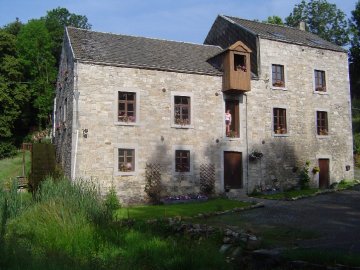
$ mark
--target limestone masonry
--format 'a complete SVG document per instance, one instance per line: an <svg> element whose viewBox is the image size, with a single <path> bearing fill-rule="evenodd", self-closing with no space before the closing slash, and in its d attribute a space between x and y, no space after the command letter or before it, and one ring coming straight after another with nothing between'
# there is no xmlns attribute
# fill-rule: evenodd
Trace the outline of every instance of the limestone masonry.
<svg viewBox="0 0 360 270"><path fill-rule="evenodd" d="M327 187L335 182L353 178L351 114L347 53L341 48L304 31L297 29L248 21L226 16L218 16L203 45L100 33L67 27L65 34L56 94L54 134L58 160L69 177L91 179L100 185L104 194L114 186L122 203L135 203L147 200L144 190L146 164L159 166L164 189L162 195L194 193L199 192L201 168L204 164L215 168L215 190L218 194L226 191L229 196L236 196L267 188L289 188L298 184L299 170L309 161L311 185L317 187ZM224 90L224 81L229 78L240 86ZM246 76L251 77L250 91L243 87ZM231 114L231 123L225 123L225 111ZM313 167L320 167L320 172L312 173Z"/></svg>

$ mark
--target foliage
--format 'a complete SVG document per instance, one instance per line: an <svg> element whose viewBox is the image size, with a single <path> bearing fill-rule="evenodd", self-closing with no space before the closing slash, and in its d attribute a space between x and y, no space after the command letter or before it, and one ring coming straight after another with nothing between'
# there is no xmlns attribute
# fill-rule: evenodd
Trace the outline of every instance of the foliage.
<svg viewBox="0 0 360 270"><path fill-rule="evenodd" d="M273 16L269 16L266 20L263 21L263 23L268 23L278 25L284 25L284 22L283 22L281 17L274 15Z"/></svg>
<svg viewBox="0 0 360 270"><path fill-rule="evenodd" d="M175 217L177 216L188 217L194 216L201 213L209 213L218 211L220 209L227 210L249 206L252 204L248 202L243 202L234 200L222 199L214 199L204 202L197 202L182 204L156 205L137 206L133 207L126 208L122 208L117 211L117 218L126 218L128 217L138 219L150 219L154 218Z"/></svg>
<svg viewBox="0 0 360 270"><path fill-rule="evenodd" d="M3 159L11 157L14 157L16 155L17 151L16 147L10 142L8 141L1 141L0 144L0 160Z"/></svg>
<svg viewBox="0 0 360 270"><path fill-rule="evenodd" d="M352 96L360 97L360 0L356 4L355 10L352 11L352 17L350 21L350 27L352 38L350 44L351 44L350 51L350 76L351 92Z"/></svg>
<svg viewBox="0 0 360 270"><path fill-rule="evenodd" d="M23 23L17 17L15 21L8 24L3 27L3 31L4 30L10 34L17 36L21 29L23 25Z"/></svg>
<svg viewBox="0 0 360 270"><path fill-rule="evenodd" d="M24 208L17 207L21 195L15 191L8 195L14 200L4 208L3 194L1 194L0 205L1 213L6 216L6 222L0 222L2 230L0 236L0 269L7 269L167 269L229 269L230 265L225 263L225 258L218 251L218 243L214 243L215 239L203 239L196 241L184 235L171 235L167 226L163 223L151 224L139 222L129 225L123 225L110 219L103 219L103 223L94 222L93 215L103 211L94 211L94 209L104 209L104 204L92 183L81 181L72 183L67 179L54 180L49 178L43 184L31 204ZM9 207L11 204L22 210L10 215Z"/></svg>
<svg viewBox="0 0 360 270"><path fill-rule="evenodd" d="M121 208L121 205L117 196L116 190L115 189L113 185L107 194L106 194L104 203L105 203L106 210L112 215L113 212L118 209Z"/></svg>
<svg viewBox="0 0 360 270"><path fill-rule="evenodd" d="M17 39L17 46L19 54L22 59L27 72L27 79L30 83L29 86L32 96L31 103L33 107L37 112L37 116L39 123L39 129L45 125L48 124L48 118L51 113L54 93L54 84L56 80L57 70L55 66L56 61L52 54L53 44L50 36L44 22L40 20L32 20L25 24L21 29Z"/></svg>
<svg viewBox="0 0 360 270"><path fill-rule="evenodd" d="M320 172L320 168L318 166L315 166L314 168L313 166L312 173L315 174Z"/></svg>
<svg viewBox="0 0 360 270"><path fill-rule="evenodd" d="M300 188L303 189L308 189L309 187L310 179L309 172L309 168L310 162L308 161L306 161L305 164L301 170L300 169L299 180Z"/></svg>
<svg viewBox="0 0 360 270"><path fill-rule="evenodd" d="M160 169L157 169L158 166L154 164L146 164L145 175L145 180L146 182L144 191L148 196L151 202L156 204L160 203L162 189L163 189L161 182L161 176Z"/></svg>
<svg viewBox="0 0 360 270"><path fill-rule="evenodd" d="M16 52L16 38L14 35L10 34L3 30L0 30L0 138L1 142L0 149L0 158L2 158L13 155L14 151L14 147L12 145L12 140L8 140L13 136L14 125L20 116L23 107L29 99L30 95L26 85L22 84L23 76L23 65Z"/></svg>
<svg viewBox="0 0 360 270"><path fill-rule="evenodd" d="M306 28L308 31L317 35L324 39L340 46L346 45L349 41L349 33L348 24L344 12L337 8L335 4L331 4L324 0L312 0L308 1L302 0L299 4L295 5L293 11L285 20L286 25L294 27L298 27L301 21L306 22Z"/></svg>
<svg viewBox="0 0 360 270"><path fill-rule="evenodd" d="M263 153L257 150L253 150L249 155L249 159L252 160L259 160L263 157Z"/></svg>
<svg viewBox="0 0 360 270"><path fill-rule="evenodd" d="M71 13L65 8L58 7L47 12L46 16L41 18L45 23L45 25L49 33L51 38L54 45L53 50L53 55L58 62L60 59L61 50L64 33L64 26L71 26L79 28L87 29L91 29L91 24L89 24L86 16Z"/></svg>
<svg viewBox="0 0 360 270"><path fill-rule="evenodd" d="M354 187L355 185L359 185L360 183L360 181L358 180L344 180L346 179L342 180L336 185L336 189L341 189L339 190L348 189Z"/></svg>

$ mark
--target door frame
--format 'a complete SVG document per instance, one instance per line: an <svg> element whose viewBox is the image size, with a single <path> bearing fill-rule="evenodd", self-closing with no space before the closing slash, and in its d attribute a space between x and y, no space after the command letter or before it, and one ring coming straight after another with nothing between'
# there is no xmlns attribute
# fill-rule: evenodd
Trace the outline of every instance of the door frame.
<svg viewBox="0 0 360 270"><path fill-rule="evenodd" d="M333 162L332 161L332 156L330 155L316 155L316 161L315 165L319 167L319 159L328 159L329 161L329 185L331 185L333 181L332 180L331 174L332 170L332 166ZM316 177L314 180L316 181L317 187L319 187L319 172L318 174L317 172Z"/></svg>
<svg viewBox="0 0 360 270"><path fill-rule="evenodd" d="M247 190L248 185L247 172L247 166L248 158L247 154L246 149L245 147L222 147L220 150L220 161L221 177L220 190L223 191L225 190L224 183L224 152L237 152L242 153L242 181L243 187L239 190Z"/></svg>

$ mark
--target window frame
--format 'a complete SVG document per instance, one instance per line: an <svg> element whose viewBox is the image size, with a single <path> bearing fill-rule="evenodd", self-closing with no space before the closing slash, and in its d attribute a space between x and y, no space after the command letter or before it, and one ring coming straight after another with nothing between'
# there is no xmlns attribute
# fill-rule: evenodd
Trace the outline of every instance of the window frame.
<svg viewBox="0 0 360 270"><path fill-rule="evenodd" d="M114 148L114 176L131 176L136 175L139 169L138 166L138 146L134 144L116 144ZM133 159L133 166L135 167L133 171L120 171L119 168L119 150L122 150L120 149L128 150L132 150L134 158Z"/></svg>
<svg viewBox="0 0 360 270"><path fill-rule="evenodd" d="M284 64L276 63L272 63L270 67L270 74L271 74L270 78L271 88L275 90L277 89L282 90L287 90L287 78L286 65ZM273 66L282 66L283 70L283 80L284 86L274 86L273 83L274 78L273 75Z"/></svg>
<svg viewBox="0 0 360 270"><path fill-rule="evenodd" d="M193 175L193 166L195 158L194 152L193 150L193 146L189 145L174 145L172 148L173 157L172 160L172 170L174 175L184 175L186 176ZM176 151L188 151L189 153L189 171L182 172L178 171L176 171Z"/></svg>
<svg viewBox="0 0 360 270"><path fill-rule="evenodd" d="M327 71L325 69L315 68L313 70L313 92L318 94L327 95L329 90L328 87L327 75ZM317 88L316 72L323 72L324 76L325 91L318 91Z"/></svg>
<svg viewBox="0 0 360 270"><path fill-rule="evenodd" d="M272 117L272 125L271 127L273 136L276 137L285 137L289 136L289 123L288 108L283 106L276 106L272 107L272 113L271 111ZM285 112L285 121L286 133L276 133L275 130L275 109L284 110Z"/></svg>
<svg viewBox="0 0 360 270"><path fill-rule="evenodd" d="M122 88L120 89L115 91L114 94L114 123L115 125L126 126L135 126L140 124L140 91L139 89L129 88ZM119 94L123 92L124 93L131 93L135 94L135 106L134 110L135 114L135 120L136 121L132 122L119 121Z"/></svg>
<svg viewBox="0 0 360 270"><path fill-rule="evenodd" d="M328 110L320 109L316 109L315 114L315 127L316 137L321 138L325 138L329 137L329 132L330 134L329 127L329 114ZM318 113L326 113L326 120L325 118L327 130L327 134L319 134L319 124L318 126L319 121L319 117Z"/></svg>
<svg viewBox="0 0 360 270"><path fill-rule="evenodd" d="M193 93L187 92L171 92L171 127L176 128L188 129L189 128L194 128L194 97ZM180 125L182 124L176 124L175 121L175 112L176 108L175 103L175 97L179 97L177 96L184 97L188 97L190 100L189 111L190 109L189 116L190 120L190 124Z"/></svg>
<svg viewBox="0 0 360 270"><path fill-rule="evenodd" d="M224 95L223 100L224 100L223 111L223 137L228 140L239 140L242 138L241 123L241 119L242 101L242 97L236 97L229 95ZM226 136L226 129L225 118L226 108L227 102L231 102L236 103L235 113L239 113L238 114L237 116L232 115L232 121L234 124L238 129L238 133L236 137ZM238 121L235 120L237 119Z"/></svg>

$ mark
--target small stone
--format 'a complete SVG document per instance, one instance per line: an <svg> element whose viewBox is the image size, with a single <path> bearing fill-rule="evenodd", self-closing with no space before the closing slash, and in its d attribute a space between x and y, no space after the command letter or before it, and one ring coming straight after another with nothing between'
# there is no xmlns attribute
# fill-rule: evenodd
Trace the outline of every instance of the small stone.
<svg viewBox="0 0 360 270"><path fill-rule="evenodd" d="M219 252L222 253L224 253L231 248L232 245L230 244L223 244L220 248Z"/></svg>
<svg viewBox="0 0 360 270"><path fill-rule="evenodd" d="M234 249L231 256L235 258L238 257L240 257L242 253L242 249L239 247L238 247Z"/></svg>
<svg viewBox="0 0 360 270"><path fill-rule="evenodd" d="M224 237L223 242L224 244L228 244L232 242L232 239L229 237Z"/></svg>

